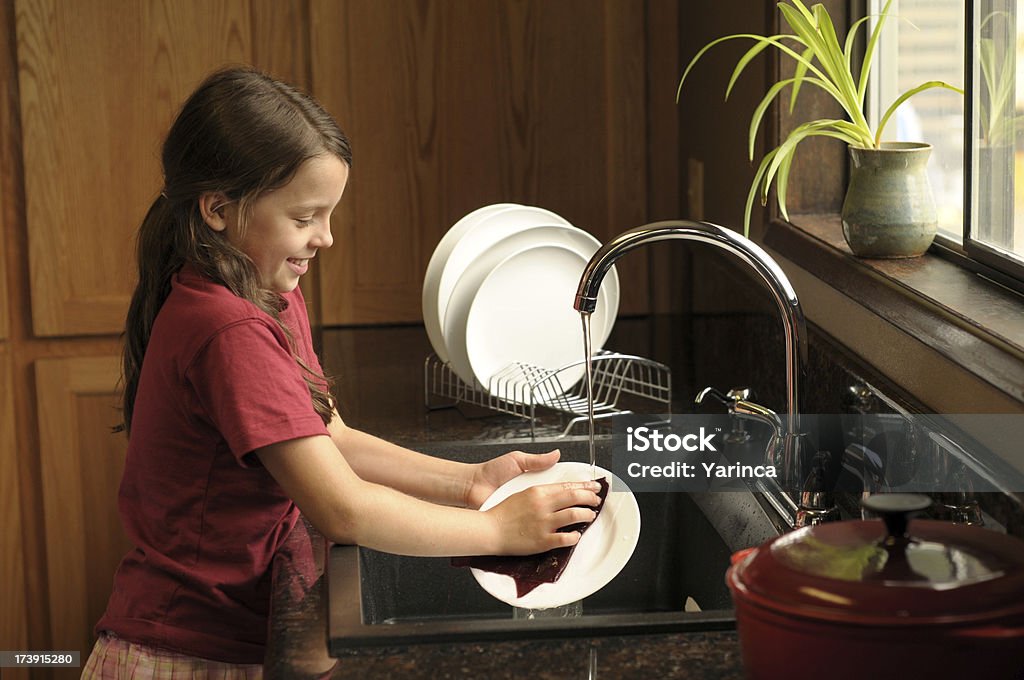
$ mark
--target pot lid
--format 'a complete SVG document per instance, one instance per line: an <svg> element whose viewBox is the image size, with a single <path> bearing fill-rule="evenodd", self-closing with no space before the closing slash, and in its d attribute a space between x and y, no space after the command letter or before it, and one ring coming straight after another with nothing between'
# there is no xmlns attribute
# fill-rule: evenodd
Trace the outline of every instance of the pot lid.
<svg viewBox="0 0 1024 680"><path fill-rule="evenodd" d="M776 538L751 553L735 565L727 578L735 596L792 614L877 624L944 622L987 619L995 616L1024 615L1024 541L983 528L929 520L909 519L912 513L926 509L932 502L927 496L911 494L878 494L864 500L865 506L884 520L844 521L803 528Z"/></svg>

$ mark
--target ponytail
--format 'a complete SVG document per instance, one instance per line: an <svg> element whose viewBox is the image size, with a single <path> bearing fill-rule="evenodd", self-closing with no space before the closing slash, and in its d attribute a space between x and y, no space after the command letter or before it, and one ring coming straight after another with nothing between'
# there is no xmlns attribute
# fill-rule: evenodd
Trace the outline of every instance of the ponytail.
<svg viewBox="0 0 1024 680"><path fill-rule="evenodd" d="M149 341L156 315L170 291L170 275L165 271L171 267L174 259L174 248L165 235L173 233L168 199L162 192L151 205L138 232L136 247L136 259L139 271L138 283L132 296L125 324L124 344L122 360L122 421L114 430L129 432L143 359Z"/></svg>

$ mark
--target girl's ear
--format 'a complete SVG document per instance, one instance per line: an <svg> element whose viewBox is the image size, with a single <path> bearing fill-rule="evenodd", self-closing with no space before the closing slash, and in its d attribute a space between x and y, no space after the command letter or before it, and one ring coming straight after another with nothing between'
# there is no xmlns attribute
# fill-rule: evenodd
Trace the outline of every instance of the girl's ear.
<svg viewBox="0 0 1024 680"><path fill-rule="evenodd" d="M201 214L205 222L215 231L224 231L227 227L227 220L225 207L232 202L223 192L205 192L199 196L199 206Z"/></svg>

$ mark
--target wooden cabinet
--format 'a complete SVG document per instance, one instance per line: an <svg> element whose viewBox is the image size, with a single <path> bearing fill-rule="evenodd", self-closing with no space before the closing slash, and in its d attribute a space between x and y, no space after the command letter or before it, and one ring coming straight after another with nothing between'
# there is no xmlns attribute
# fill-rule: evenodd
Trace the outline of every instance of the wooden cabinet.
<svg viewBox="0 0 1024 680"><path fill-rule="evenodd" d="M5 221L4 216L9 214L4 205L4 193L0 189L0 292L0 327L0 342L6 339L9 333L9 305L7 292L8 288L7 281L6 252L5 235L8 232L4 229Z"/></svg>
<svg viewBox="0 0 1024 680"><path fill-rule="evenodd" d="M93 644L92 628L106 607L116 566L131 546L124 534L117 511L117 494L124 463L127 438L110 430L118 421L117 385L120 373L119 357L84 357L38 360L35 367L39 429L41 476L45 516L51 645L53 649L82 650L83 662Z"/></svg>
<svg viewBox="0 0 1024 680"><path fill-rule="evenodd" d="M0 341L8 339L10 331L10 310L13 305L9 295L8 270L6 261L7 241L18 230L18 219L16 193L20 192L19 178L13 173L4 172L16 161L12 158L14 136L10 132L17 123L17 106L14 98L7 96L0 96ZM4 81L14 75L13 65L0 58L0 85L7 87ZM8 18L8 7L0 6L0 27ZM10 46L4 31L0 30L0 50Z"/></svg>
<svg viewBox="0 0 1024 680"><path fill-rule="evenodd" d="M16 0L18 70L27 228L30 261L33 329L40 336L119 333L122 328L134 277L134 233L162 184L159 162L161 140L185 97L208 72L223 64L266 60L266 69L280 69L284 78L302 70L292 65L291 46L304 44L291 34L301 34L301 25L281 23L299 4L233 0L211 3L200 0L145 0L141 2Z"/></svg>
<svg viewBox="0 0 1024 680"><path fill-rule="evenodd" d="M14 422L14 396L10 372L10 358L7 346L0 342L0 517L5 518L0 530L0 582L3 586L3 596L0 600L0 648L7 650L24 649L27 643L26 600L24 585L24 561L18 467Z"/></svg>
<svg viewBox="0 0 1024 680"><path fill-rule="evenodd" d="M603 240L647 220L649 192L646 70L646 3L582 0L508 2L499 0L410 3L403 0L349 1L311 0L311 62L313 91L335 116L354 143L354 168L335 223L336 245L321 255L323 325L423 320L420 299L426 263L445 231L464 214L489 203L516 202L549 208ZM641 251L621 262L623 312L645 311L648 296L646 253ZM674 30L670 25L653 27L662 33ZM665 92L674 92L674 83L666 82Z"/></svg>

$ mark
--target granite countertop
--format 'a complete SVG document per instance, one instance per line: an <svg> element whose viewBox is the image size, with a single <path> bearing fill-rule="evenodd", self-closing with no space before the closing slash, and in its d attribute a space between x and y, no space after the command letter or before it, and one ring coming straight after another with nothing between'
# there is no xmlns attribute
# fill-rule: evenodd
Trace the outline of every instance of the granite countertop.
<svg viewBox="0 0 1024 680"><path fill-rule="evenodd" d="M294 557L275 560L268 649L265 664L266 679L353 678L368 680L379 678L487 678L582 679L605 678L684 678L696 680L730 680L743 678L738 639L735 631L537 640L369 648L335 659L328 656L324 568L325 542L310 526L301 523L287 540Z"/></svg>

